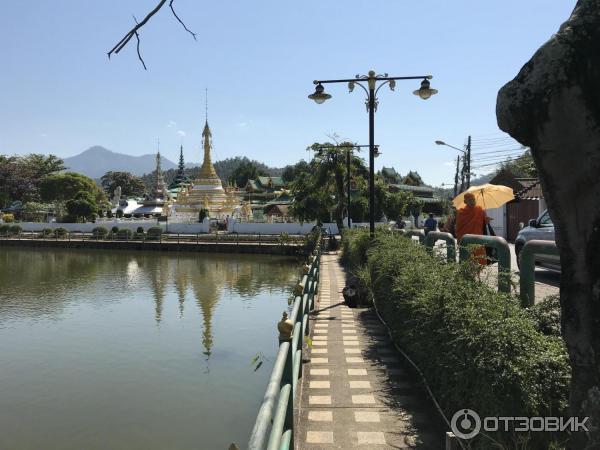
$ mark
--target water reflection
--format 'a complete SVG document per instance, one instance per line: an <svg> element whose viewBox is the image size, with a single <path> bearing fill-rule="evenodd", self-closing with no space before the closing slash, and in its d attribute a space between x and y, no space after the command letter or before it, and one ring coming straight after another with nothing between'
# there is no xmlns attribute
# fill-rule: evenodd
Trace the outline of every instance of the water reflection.
<svg viewBox="0 0 600 450"><path fill-rule="evenodd" d="M173 289L177 293L179 318L184 318L186 295L191 291L203 319L202 347L207 359L211 356L213 341L212 327L214 311L222 296L223 290L234 292L243 299L250 299L262 291L291 286L297 276L290 270L290 264L295 264L295 259L252 255L188 254L127 253L123 252L39 249L16 249L8 248L0 250L0 285L4 287L0 293L0 326L8 320L34 316L59 316L67 302L76 300L78 294L91 284L95 283L111 291L108 296L100 296L93 301L108 301L125 296L145 285L149 287L154 299L154 321L160 326L168 290Z"/></svg>
<svg viewBox="0 0 600 450"><path fill-rule="evenodd" d="M297 262L289 258L255 255L188 254L103 251L0 248L0 364L3 368L0 389L3 406L0 411L0 448L92 449L113 448L177 449L192 448L225 448L232 441L242 441L247 437L270 370L252 372L250 360L258 351L273 359L277 349L275 323L287 305L285 300L299 273ZM56 414L57 404L62 414Z"/></svg>

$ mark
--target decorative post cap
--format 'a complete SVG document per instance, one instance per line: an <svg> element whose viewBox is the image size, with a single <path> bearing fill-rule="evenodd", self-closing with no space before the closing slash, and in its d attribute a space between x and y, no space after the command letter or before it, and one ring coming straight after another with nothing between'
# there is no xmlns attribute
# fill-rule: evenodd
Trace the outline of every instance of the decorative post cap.
<svg viewBox="0 0 600 450"><path fill-rule="evenodd" d="M302 283L298 283L295 287L293 292L294 294L294 296L300 296L302 295L304 290L304 286Z"/></svg>
<svg viewBox="0 0 600 450"><path fill-rule="evenodd" d="M302 273L304 274L308 274L310 270L310 266L309 264L305 264L304 266L303 264Z"/></svg>
<svg viewBox="0 0 600 450"><path fill-rule="evenodd" d="M294 325L290 319L288 318L288 314L284 310L281 321L277 325L279 333L279 342L287 341L291 340Z"/></svg>

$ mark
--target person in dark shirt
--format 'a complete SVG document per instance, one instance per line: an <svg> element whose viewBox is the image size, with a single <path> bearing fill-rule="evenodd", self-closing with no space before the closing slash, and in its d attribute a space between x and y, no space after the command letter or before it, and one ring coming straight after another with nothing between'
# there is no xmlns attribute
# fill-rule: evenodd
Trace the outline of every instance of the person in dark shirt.
<svg viewBox="0 0 600 450"><path fill-rule="evenodd" d="M437 229L437 222L434 218L432 212L431 214L430 212L428 220L427 218L424 224L425 228L425 234L427 234L431 231L436 231Z"/></svg>

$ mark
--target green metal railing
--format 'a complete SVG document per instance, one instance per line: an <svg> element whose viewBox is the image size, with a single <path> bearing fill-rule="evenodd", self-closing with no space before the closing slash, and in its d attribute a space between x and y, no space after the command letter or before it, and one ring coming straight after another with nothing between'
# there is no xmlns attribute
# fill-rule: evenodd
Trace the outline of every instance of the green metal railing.
<svg viewBox="0 0 600 450"><path fill-rule="evenodd" d="M411 238L412 240L412 236L417 236L419 239L419 243L423 244L425 240L425 234L423 230L402 230L404 231L404 235Z"/></svg>
<svg viewBox="0 0 600 450"><path fill-rule="evenodd" d="M510 285L511 263L510 250L507 242L504 238L497 236L491 236L466 234L462 238L460 244L459 261L469 260L471 251L469 247L473 245L481 245L497 249L498 265L498 292L510 293Z"/></svg>
<svg viewBox="0 0 600 450"><path fill-rule="evenodd" d="M434 231L430 231L425 237L425 246L432 249L437 241L442 240L446 242L447 256L447 260L450 262L456 262L456 242L454 237L451 233Z"/></svg>
<svg viewBox="0 0 600 450"><path fill-rule="evenodd" d="M535 256L539 255L560 256L555 242L551 241L535 240L531 240L526 243L521 251L520 258L520 292L521 306L526 307L533 306L535 298Z"/></svg>
<svg viewBox="0 0 600 450"><path fill-rule="evenodd" d="M294 420L293 413L298 391L298 381L302 374L302 366L304 343L304 337L309 334L309 313L314 307L314 297L318 291L321 249L322 239L320 235L316 242L315 249L309 258L308 264L304 268L305 273L300 283L296 287L295 296L289 320L285 311L282 321L278 323L280 345L271 376L249 440L248 449L255 450L294 449Z"/></svg>

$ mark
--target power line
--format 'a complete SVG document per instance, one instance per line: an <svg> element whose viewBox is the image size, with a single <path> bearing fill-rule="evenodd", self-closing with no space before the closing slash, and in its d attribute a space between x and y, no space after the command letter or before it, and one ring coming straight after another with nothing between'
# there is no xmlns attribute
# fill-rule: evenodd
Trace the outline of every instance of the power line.
<svg viewBox="0 0 600 450"><path fill-rule="evenodd" d="M474 155L485 155L498 154L514 152L520 152L524 154L526 153L527 149L517 148L512 148L508 149L505 149L493 150L481 152L474 153Z"/></svg>

